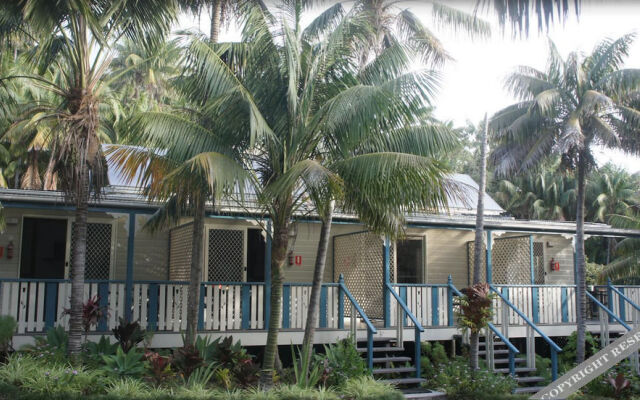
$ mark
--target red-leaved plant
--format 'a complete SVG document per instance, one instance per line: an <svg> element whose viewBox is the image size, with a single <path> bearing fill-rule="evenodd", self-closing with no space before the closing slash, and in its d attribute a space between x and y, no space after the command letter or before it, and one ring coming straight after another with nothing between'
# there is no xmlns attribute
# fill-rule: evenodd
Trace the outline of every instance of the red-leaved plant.
<svg viewBox="0 0 640 400"><path fill-rule="evenodd" d="M82 316L83 320L83 327L85 334L88 333L92 326L96 326L102 318L108 316L107 307L100 307L100 297L97 295L92 296L94 297L89 298L83 306L83 312ZM63 315L70 315L72 309L64 309Z"/></svg>
<svg viewBox="0 0 640 400"><path fill-rule="evenodd" d="M147 362L147 367L150 373L150 375L156 385L158 385L172 374L171 368L170 361L169 357L162 356L158 353L149 351L145 353L144 358Z"/></svg>
<svg viewBox="0 0 640 400"><path fill-rule="evenodd" d="M612 376L608 376L608 381L613 388L614 392L616 398L620 396L623 390L629 387L631 383L630 380L626 379L624 373L620 372L614 377Z"/></svg>

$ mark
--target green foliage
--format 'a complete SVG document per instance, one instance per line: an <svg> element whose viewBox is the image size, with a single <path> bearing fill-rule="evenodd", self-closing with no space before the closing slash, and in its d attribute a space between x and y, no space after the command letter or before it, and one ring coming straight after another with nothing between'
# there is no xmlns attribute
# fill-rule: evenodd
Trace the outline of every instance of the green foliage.
<svg viewBox="0 0 640 400"><path fill-rule="evenodd" d="M198 351L204 363L215 363L224 369L228 369L232 380L241 386L248 386L252 384L257 380L259 368L253 361L253 357L249 354L239 341L234 343L232 336L223 338L218 338L212 341L208 338L197 337L194 345Z"/></svg>
<svg viewBox="0 0 640 400"><path fill-rule="evenodd" d="M516 387L516 383L511 377L494 373L485 369L474 371L469 367L467 360L460 358L441 366L435 376L426 383L426 387L442 390L447 394L447 398L451 400L462 399L482 399L480 398L492 399L502 395L509 394Z"/></svg>
<svg viewBox="0 0 640 400"><path fill-rule="evenodd" d="M297 386L282 386L274 389L274 398L278 400L338 400L336 393L329 389L322 388L318 389L304 388Z"/></svg>
<svg viewBox="0 0 640 400"><path fill-rule="evenodd" d="M103 362L103 356L110 356L116 354L116 351L119 346L118 342L112 344L109 338L103 335L100 338L98 342L90 341L86 343L86 350L85 355L86 359L94 363L99 363Z"/></svg>
<svg viewBox="0 0 640 400"><path fill-rule="evenodd" d="M562 352L558 354L558 358L561 370L568 370L572 368L575 363L577 340L577 332L574 331L567 339L567 343L563 348ZM586 348L585 359L596 353L600 347L598 342L588 330L585 335Z"/></svg>
<svg viewBox="0 0 640 400"><path fill-rule="evenodd" d="M121 317L119 320L119 325L115 328L112 331L122 350L126 353L138 344L144 341L146 333L146 331L140 327L139 321L130 322Z"/></svg>
<svg viewBox="0 0 640 400"><path fill-rule="evenodd" d="M169 377L172 375L170 359L167 357L165 357L156 352L148 352L143 356L146 361L146 367L149 374L157 386L159 385Z"/></svg>
<svg viewBox="0 0 640 400"><path fill-rule="evenodd" d="M186 345L173 351L172 364L181 377L187 382L190 376L196 369L201 367L204 363L199 351L194 345Z"/></svg>
<svg viewBox="0 0 640 400"><path fill-rule="evenodd" d="M11 348L11 342L14 334L17 328L17 324L16 320L11 316L5 315L0 317L0 353L6 354Z"/></svg>
<svg viewBox="0 0 640 400"><path fill-rule="evenodd" d="M449 359L443 345L439 342L421 342L421 368L423 377L428 379L434 376L438 372L439 367L449 362Z"/></svg>
<svg viewBox="0 0 640 400"><path fill-rule="evenodd" d="M336 344L324 345L325 352L324 357L327 361L328 373L325 384L330 387L343 385L347 380L360 377L368 374L368 369L364 360L358 352L354 341L350 338L338 341ZM321 354L316 357L323 357Z"/></svg>
<svg viewBox="0 0 640 400"><path fill-rule="evenodd" d="M118 347L115 355L105 356L102 357L105 365L102 369L112 375L123 377L138 377L145 373L145 366L142 360L142 355L133 349L125 353L121 347Z"/></svg>
<svg viewBox="0 0 640 400"><path fill-rule="evenodd" d="M298 387L305 389L315 387L320 383L325 371L325 359L316 357L312 350L312 355L307 355L304 349L295 348L292 344L291 351L295 382ZM304 373L308 370L308 374Z"/></svg>
<svg viewBox="0 0 640 400"><path fill-rule="evenodd" d="M390 385L379 382L368 376L363 376L358 378L349 380L340 388L340 393L344 396L341 398L348 400L402 400L404 397L401 392L397 390Z"/></svg>
<svg viewBox="0 0 640 400"><path fill-rule="evenodd" d="M479 283L461 290L463 296L457 296L455 302L459 309L456 314L459 325L463 331L467 329L474 333L479 333L481 329L485 328L491 321L493 316L492 303L496 296L491 293L488 283Z"/></svg>
<svg viewBox="0 0 640 400"><path fill-rule="evenodd" d="M62 326L56 326L58 327L51 328L47 330L45 337L36 336L34 346L27 345L22 348L24 350L32 353L38 357L57 360L61 362L66 360L67 349L69 338L68 334Z"/></svg>
<svg viewBox="0 0 640 400"><path fill-rule="evenodd" d="M537 354L535 356L536 376L540 376L544 378L546 383L551 382L551 359L543 357Z"/></svg>
<svg viewBox="0 0 640 400"><path fill-rule="evenodd" d="M210 365L206 367L202 366L192 371L184 382L188 386L192 387L197 386L206 386L211 380L215 373L216 375L217 368L214 364L210 364ZM230 384L224 388L227 389L232 389Z"/></svg>

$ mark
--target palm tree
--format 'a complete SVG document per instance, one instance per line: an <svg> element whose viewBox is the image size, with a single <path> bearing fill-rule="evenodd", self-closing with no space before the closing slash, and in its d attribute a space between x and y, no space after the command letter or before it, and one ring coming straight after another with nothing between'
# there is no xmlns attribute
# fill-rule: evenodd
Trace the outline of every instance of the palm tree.
<svg viewBox="0 0 640 400"><path fill-rule="evenodd" d="M609 223L610 216L614 214L625 214L631 207L640 203L640 196L637 189L640 185L640 180L638 175L632 175L624 169L610 164L607 164L593 173L590 178L586 188L586 202L590 205L587 217L591 220L604 223Z"/></svg>
<svg viewBox="0 0 640 400"><path fill-rule="evenodd" d="M54 103L35 103L32 108L34 125L55 120L57 130L54 159L54 169L59 175L61 187L75 206L74 244L71 273L72 280L69 351L73 355L79 354L82 341L82 309L86 255L86 238L88 205L90 194L99 195L105 182L106 167L100 144L100 106L109 83L104 78L114 54L115 44L124 36L143 43L149 43L158 38L164 37L176 15L177 7L173 0L127 0L115 2L62 0L54 3L46 0L32 0L21 2L3 2L2 15L11 15L12 19L2 18L3 25L10 21L10 27L2 32L21 32L36 48L31 61L40 67L40 71L55 70L54 81L42 75L25 74L2 77L2 81L13 79L24 79L49 91L56 98Z"/></svg>
<svg viewBox="0 0 640 400"><path fill-rule="evenodd" d="M616 282L627 284L637 284L640 280L640 238L634 237L630 237L622 240L616 245L616 257L612 262L605 266L602 275ZM630 229L640 229L640 207L636 206L628 209L622 214L615 214L610 216L609 220L612 225L617 228Z"/></svg>
<svg viewBox="0 0 640 400"><path fill-rule="evenodd" d="M538 165L550 155L561 156L563 167L576 171L577 203L576 213L577 313L578 339L576 357L578 363L584 360L586 295L584 238L585 204L585 186L588 173L595 165L592 149L597 145L621 149L628 152L640 152L640 145L632 140L640 122L640 111L630 106L632 93L640 87L640 70L622 69L622 63L628 54L634 35L630 34L615 40L603 40L586 58L573 51L565 60L559 54L554 44L550 41L548 66L544 72L530 67L520 67L506 79L506 87L521 101L496 113L492 119L496 145L492 156L499 174L523 172Z"/></svg>
<svg viewBox="0 0 640 400"><path fill-rule="evenodd" d="M229 22L232 16L238 16L242 8L242 2L248 0L179 0L182 8L200 18L204 9L207 9L210 17L210 25L209 40L216 44L219 40L220 29L225 23Z"/></svg>

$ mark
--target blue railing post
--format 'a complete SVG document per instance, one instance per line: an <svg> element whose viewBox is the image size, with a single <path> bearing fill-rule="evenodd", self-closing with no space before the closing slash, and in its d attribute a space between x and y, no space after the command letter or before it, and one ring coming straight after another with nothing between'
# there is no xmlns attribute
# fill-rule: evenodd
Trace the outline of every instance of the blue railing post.
<svg viewBox="0 0 640 400"><path fill-rule="evenodd" d="M509 350L509 371L511 375L515 377L515 355L513 351L511 350Z"/></svg>
<svg viewBox="0 0 640 400"><path fill-rule="evenodd" d="M344 329L344 292L343 288L344 284L344 279L343 274L340 274L339 278L338 297L338 328L340 329Z"/></svg>
<svg viewBox="0 0 640 400"><path fill-rule="evenodd" d="M129 214L128 231L127 254L125 289L125 317L127 321L132 321L133 290L133 275L134 253L136 223L136 214L132 212Z"/></svg>
<svg viewBox="0 0 640 400"><path fill-rule="evenodd" d="M613 291L611 287L611 282L609 278L607 280L607 302L609 309L613 311L614 309ZM613 322L613 318L609 315L609 322L611 323Z"/></svg>
<svg viewBox="0 0 640 400"><path fill-rule="evenodd" d="M272 245L272 223L270 219L267 221L266 236L264 275L264 325L265 329L269 326L269 322L271 305L271 267Z"/></svg>
<svg viewBox="0 0 640 400"><path fill-rule="evenodd" d="M320 300L320 304L319 327L321 328L326 328L327 326L327 289L326 285L321 287Z"/></svg>
<svg viewBox="0 0 640 400"><path fill-rule="evenodd" d="M201 283L200 288L199 294L198 313L198 325L197 329L200 331L204 331L204 316L205 294L205 285ZM211 313L211 310L208 310L209 313Z"/></svg>
<svg viewBox="0 0 640 400"><path fill-rule="evenodd" d="M618 296L619 300L619 315L622 320L627 321L626 316L626 310L625 306L626 306L624 299L622 296ZM618 290L624 295L625 289L626 288L622 287Z"/></svg>
<svg viewBox="0 0 640 400"><path fill-rule="evenodd" d="M552 381L553 381L557 380L558 370L557 352L552 346L551 348L551 352L552 372Z"/></svg>
<svg viewBox="0 0 640 400"><path fill-rule="evenodd" d="M286 329L290 327L290 305L291 301L290 297L291 297L290 293L291 289L290 285L285 284L283 287L283 305L282 307L283 311L282 320L282 328Z"/></svg>
<svg viewBox="0 0 640 400"><path fill-rule="evenodd" d="M448 276L447 295L447 316L448 326L453 326L454 321L453 302L453 293L452 286L453 284L451 275Z"/></svg>
<svg viewBox="0 0 640 400"><path fill-rule="evenodd" d="M98 287L99 306L104 312L104 314L98 323L97 329L101 332L106 332L108 329L107 314L109 295L109 282L99 282Z"/></svg>
<svg viewBox="0 0 640 400"><path fill-rule="evenodd" d="M492 232L491 230L487 230L487 238L486 261L486 277L487 283L492 283Z"/></svg>
<svg viewBox="0 0 640 400"><path fill-rule="evenodd" d="M56 307L58 295L58 282L48 282L45 287L46 291L45 298L45 329L53 328L55 323L56 317Z"/></svg>
<svg viewBox="0 0 640 400"><path fill-rule="evenodd" d="M367 362L368 368L369 370L373 370L373 333L370 328L367 328Z"/></svg>
<svg viewBox="0 0 640 400"><path fill-rule="evenodd" d="M562 286L561 291L561 310L562 322L567 324L568 320L568 299L567 288Z"/></svg>
<svg viewBox="0 0 640 400"><path fill-rule="evenodd" d="M534 257L534 242L533 235L529 236L530 257L530 266L531 284L534 285L535 283L535 278Z"/></svg>
<svg viewBox="0 0 640 400"><path fill-rule="evenodd" d="M249 284L243 284L241 291L241 298L242 320L241 324L243 330L248 330L250 327L250 306L251 298L250 294L251 288Z"/></svg>
<svg viewBox="0 0 640 400"><path fill-rule="evenodd" d="M438 326L439 324L439 303L438 288L434 286L432 287L431 288L431 296L432 302L431 300L432 310L432 325L434 326Z"/></svg>
<svg viewBox="0 0 640 400"><path fill-rule="evenodd" d="M420 330L418 326L417 325L414 329L415 335L415 344L414 355L416 374L416 378L421 378L421 337Z"/></svg>
<svg viewBox="0 0 640 400"><path fill-rule="evenodd" d="M390 304L390 294L388 290L387 284L391 284L390 279L390 242L388 237L385 237L384 241L383 252L383 287L384 313L384 324L385 328L391 327L390 315L391 317Z"/></svg>
<svg viewBox="0 0 640 400"><path fill-rule="evenodd" d="M157 330L158 326L157 327L158 317L158 299L159 285L154 283L149 285L149 300L148 323L148 330L153 331Z"/></svg>
<svg viewBox="0 0 640 400"><path fill-rule="evenodd" d="M539 298L538 294L539 288L537 287L532 287L532 306L533 322L537 324L538 322L539 324Z"/></svg>
<svg viewBox="0 0 640 400"><path fill-rule="evenodd" d="M399 294L402 299L406 304L407 300L407 287L403 286L398 289L400 289L400 293ZM400 310L401 315L400 316L400 321L403 321L403 326L408 326L408 322L406 321L406 317L404 311L405 310Z"/></svg>

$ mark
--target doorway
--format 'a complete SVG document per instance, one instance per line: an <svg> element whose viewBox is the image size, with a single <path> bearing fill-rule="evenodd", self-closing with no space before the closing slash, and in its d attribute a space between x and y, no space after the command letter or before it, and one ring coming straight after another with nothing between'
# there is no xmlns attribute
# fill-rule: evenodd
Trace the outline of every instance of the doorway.
<svg viewBox="0 0 640 400"><path fill-rule="evenodd" d="M67 232L67 219L41 218L36 218L27 217L23 218L22 233L20 267L20 278L41 279L64 279L65 275L65 271Z"/></svg>
<svg viewBox="0 0 640 400"><path fill-rule="evenodd" d="M424 240L420 237L415 237L396 241L397 267L397 283L410 284L417 284L424 283L424 275L423 271L424 267Z"/></svg>
<svg viewBox="0 0 640 400"><path fill-rule="evenodd" d="M255 229L248 229L247 236L247 244L248 248L247 253L247 269L246 282L264 282L265 274L264 265L265 267L265 257L266 243L262 229Z"/></svg>

